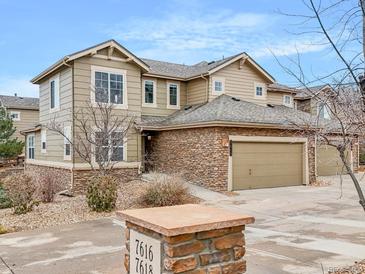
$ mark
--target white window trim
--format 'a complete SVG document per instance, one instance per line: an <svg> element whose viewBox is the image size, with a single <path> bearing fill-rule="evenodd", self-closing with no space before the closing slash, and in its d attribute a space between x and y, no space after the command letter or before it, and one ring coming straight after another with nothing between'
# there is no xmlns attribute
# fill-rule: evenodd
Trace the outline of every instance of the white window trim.
<svg viewBox="0 0 365 274"><path fill-rule="evenodd" d="M50 78L48 83L49 103L49 111L50 113L55 112L60 110L60 79L59 74L56 74L54 77ZM55 107L53 108L51 108L51 82L54 81L55 81Z"/></svg>
<svg viewBox="0 0 365 274"><path fill-rule="evenodd" d="M317 113L318 117L319 117L321 109L322 108L323 108L327 111L324 112L324 115L326 112L328 116L326 117L322 117L324 118L320 117L320 118L328 120L331 119L330 111L327 105L328 104L324 104L318 103L317 106Z"/></svg>
<svg viewBox="0 0 365 274"><path fill-rule="evenodd" d="M223 77L212 77L212 95L220 95L225 93L225 78ZM215 88L215 82L221 82L222 84L222 91L216 91Z"/></svg>
<svg viewBox="0 0 365 274"><path fill-rule="evenodd" d="M70 161L72 158L72 146L71 142L69 142L64 136L64 143L63 150L64 160ZM68 135L68 140L69 138L72 142L72 130L71 126L65 126L64 129L64 134L67 135ZM66 144L70 144L70 155L66 155Z"/></svg>
<svg viewBox="0 0 365 274"><path fill-rule="evenodd" d="M31 159L31 160L35 159L35 145L36 141L35 138L35 134L33 132L32 134L28 134L27 137L27 138L26 142L27 140L26 147L27 145L26 150L26 157L27 159ZM32 148L34 149L34 155L33 155L34 157L33 158L29 158L29 148ZM34 138L33 141L33 146L31 147L29 145L29 138L32 137Z"/></svg>
<svg viewBox="0 0 365 274"><path fill-rule="evenodd" d="M10 117L13 121L20 121L21 119L20 114L22 113L18 111L10 111ZM13 114L17 114L18 116L18 118L13 118L11 117Z"/></svg>
<svg viewBox="0 0 365 274"><path fill-rule="evenodd" d="M101 72L111 74L109 73L123 75L123 104L113 104L114 108L119 109L128 109L128 104L127 97L128 99L127 92L127 74L126 70L107 67L99 66L91 66L91 91L90 95L91 101L93 106L97 108L98 104L95 100L95 72ZM103 103L106 105L110 105L110 103ZM110 89L110 82L108 85ZM109 98L109 93L108 96Z"/></svg>
<svg viewBox="0 0 365 274"><path fill-rule="evenodd" d="M259 99L265 100L267 97L267 91L266 84L264 83L255 82L254 85L254 98ZM262 87L262 96L258 96L256 93L256 88L258 87Z"/></svg>
<svg viewBox="0 0 365 274"><path fill-rule="evenodd" d="M284 105L288 107L293 107L293 97L290 95L286 95L288 94L284 95L283 96L283 105ZM285 98L288 97L290 98L290 102L288 105L285 101Z"/></svg>
<svg viewBox="0 0 365 274"><path fill-rule="evenodd" d="M152 107L156 108L157 106L157 89L156 80L146 79L143 80L142 95L142 106L145 107ZM153 83L153 103L145 103L145 83L148 81Z"/></svg>
<svg viewBox="0 0 365 274"><path fill-rule="evenodd" d="M47 151L47 130L46 129L42 129L41 132L41 153L46 153ZM46 143L46 147L44 150L43 147L43 142L45 142Z"/></svg>
<svg viewBox="0 0 365 274"><path fill-rule="evenodd" d="M127 138L128 137L124 136L123 145L123 161L109 161L112 163L122 163L127 162ZM98 164L95 157L95 145L92 145L92 158L91 160L92 164L96 166ZM97 129L94 129L94 133L98 131ZM93 137L95 141L95 134L93 134ZM118 132L119 128L114 132ZM123 131L122 129L119 131Z"/></svg>
<svg viewBox="0 0 365 274"><path fill-rule="evenodd" d="M174 82L167 82L167 109L180 109L180 83ZM170 91L170 85L177 85L177 105L170 105Z"/></svg>

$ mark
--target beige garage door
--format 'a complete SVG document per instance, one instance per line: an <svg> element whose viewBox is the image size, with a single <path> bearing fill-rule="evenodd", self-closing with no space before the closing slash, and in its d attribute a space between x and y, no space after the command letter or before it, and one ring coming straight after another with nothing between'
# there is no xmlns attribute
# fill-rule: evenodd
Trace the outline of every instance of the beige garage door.
<svg viewBox="0 0 365 274"><path fill-rule="evenodd" d="M270 143L234 142L232 145L232 172L233 190L273 187L300 185L303 183L303 144L299 143Z"/></svg>
<svg viewBox="0 0 365 274"><path fill-rule="evenodd" d="M328 176L332 175L345 174L347 173L344 167L338 152L336 148L331 146L322 145L317 147L317 152L316 150L317 156L317 175L322 176ZM346 152L348 159L350 159L350 152Z"/></svg>

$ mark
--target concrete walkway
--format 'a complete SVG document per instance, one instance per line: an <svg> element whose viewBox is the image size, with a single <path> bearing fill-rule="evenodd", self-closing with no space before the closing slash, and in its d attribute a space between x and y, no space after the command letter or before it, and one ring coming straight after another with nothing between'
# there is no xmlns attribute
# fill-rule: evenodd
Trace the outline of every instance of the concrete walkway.
<svg viewBox="0 0 365 274"><path fill-rule="evenodd" d="M107 218L98 220L68 225L42 230L27 231L2 235L0 237L0 274L70 274L85 274L83 273L96 274L105 273L116 274L125 273L122 259L125 247L124 242L124 230L123 223L111 218Z"/></svg>

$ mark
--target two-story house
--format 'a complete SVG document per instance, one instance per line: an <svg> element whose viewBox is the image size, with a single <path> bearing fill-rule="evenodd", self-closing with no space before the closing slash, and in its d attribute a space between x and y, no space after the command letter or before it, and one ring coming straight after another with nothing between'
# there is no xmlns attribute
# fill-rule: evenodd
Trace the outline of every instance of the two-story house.
<svg viewBox="0 0 365 274"><path fill-rule="evenodd" d="M14 96L0 95L0 106L5 108L10 118L12 118L14 127L16 127L16 131L13 135L14 138L18 138L19 140L23 140L24 136L20 132L31 127L35 125L39 122L39 98L26 97L18 96L16 93Z"/></svg>
<svg viewBox="0 0 365 274"><path fill-rule="evenodd" d="M131 112L136 118L136 128L124 144L119 160L115 165L115 172L122 181L137 177L145 168L145 155L153 155L153 169L165 172L178 172L191 181L212 189L227 190L307 184L314 180L316 175L315 137L308 137L293 129L288 119L309 118L310 114L294 109L294 98L296 90L276 83L274 78L251 58L248 54L242 53L223 59L209 62L203 61L192 66L139 58L112 39L95 46L66 56L31 80L40 86L40 126L24 131L27 137L27 152L26 169L34 173L49 168L58 169L69 187L76 191L84 189L91 168L77 156L65 138L52 132L47 131L43 125L55 120L64 125L65 131L72 140L74 133L72 114L85 106L86 102L95 102L104 97L92 92L91 87L104 86L108 93L108 102L112 102L121 116Z"/></svg>

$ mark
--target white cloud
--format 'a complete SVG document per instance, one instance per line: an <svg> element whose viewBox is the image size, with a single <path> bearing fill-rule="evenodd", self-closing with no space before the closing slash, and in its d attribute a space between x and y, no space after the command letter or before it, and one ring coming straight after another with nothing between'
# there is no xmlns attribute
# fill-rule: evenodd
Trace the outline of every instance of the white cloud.
<svg viewBox="0 0 365 274"><path fill-rule="evenodd" d="M30 82L31 77L29 76L18 76L15 75L11 76L0 76L0 94L3 95L14 95L14 93L16 93L20 96L29 97L38 97L38 86L31 83Z"/></svg>
<svg viewBox="0 0 365 274"><path fill-rule="evenodd" d="M203 59L221 58L223 54L228 55L235 54L239 52L246 51L254 57L272 56L272 52L279 56L295 54L297 50L301 53L319 51L325 47L311 44L308 39L294 37L284 32L281 27L275 24L280 20L277 16L270 14L235 12L226 10L222 11L211 10L209 14L203 9L192 10L189 14L184 13L175 8L174 12L167 12L158 16L136 18L108 27L107 34L125 43L133 44L137 55L153 59L168 60L176 62L194 63Z"/></svg>
<svg viewBox="0 0 365 274"><path fill-rule="evenodd" d="M253 50L252 53L255 57L263 57L271 55L282 56L287 56L299 53L306 53L315 52L323 50L328 47L328 45L316 43L307 38L301 37L303 38L292 40L277 40L272 43L267 47L260 47Z"/></svg>

